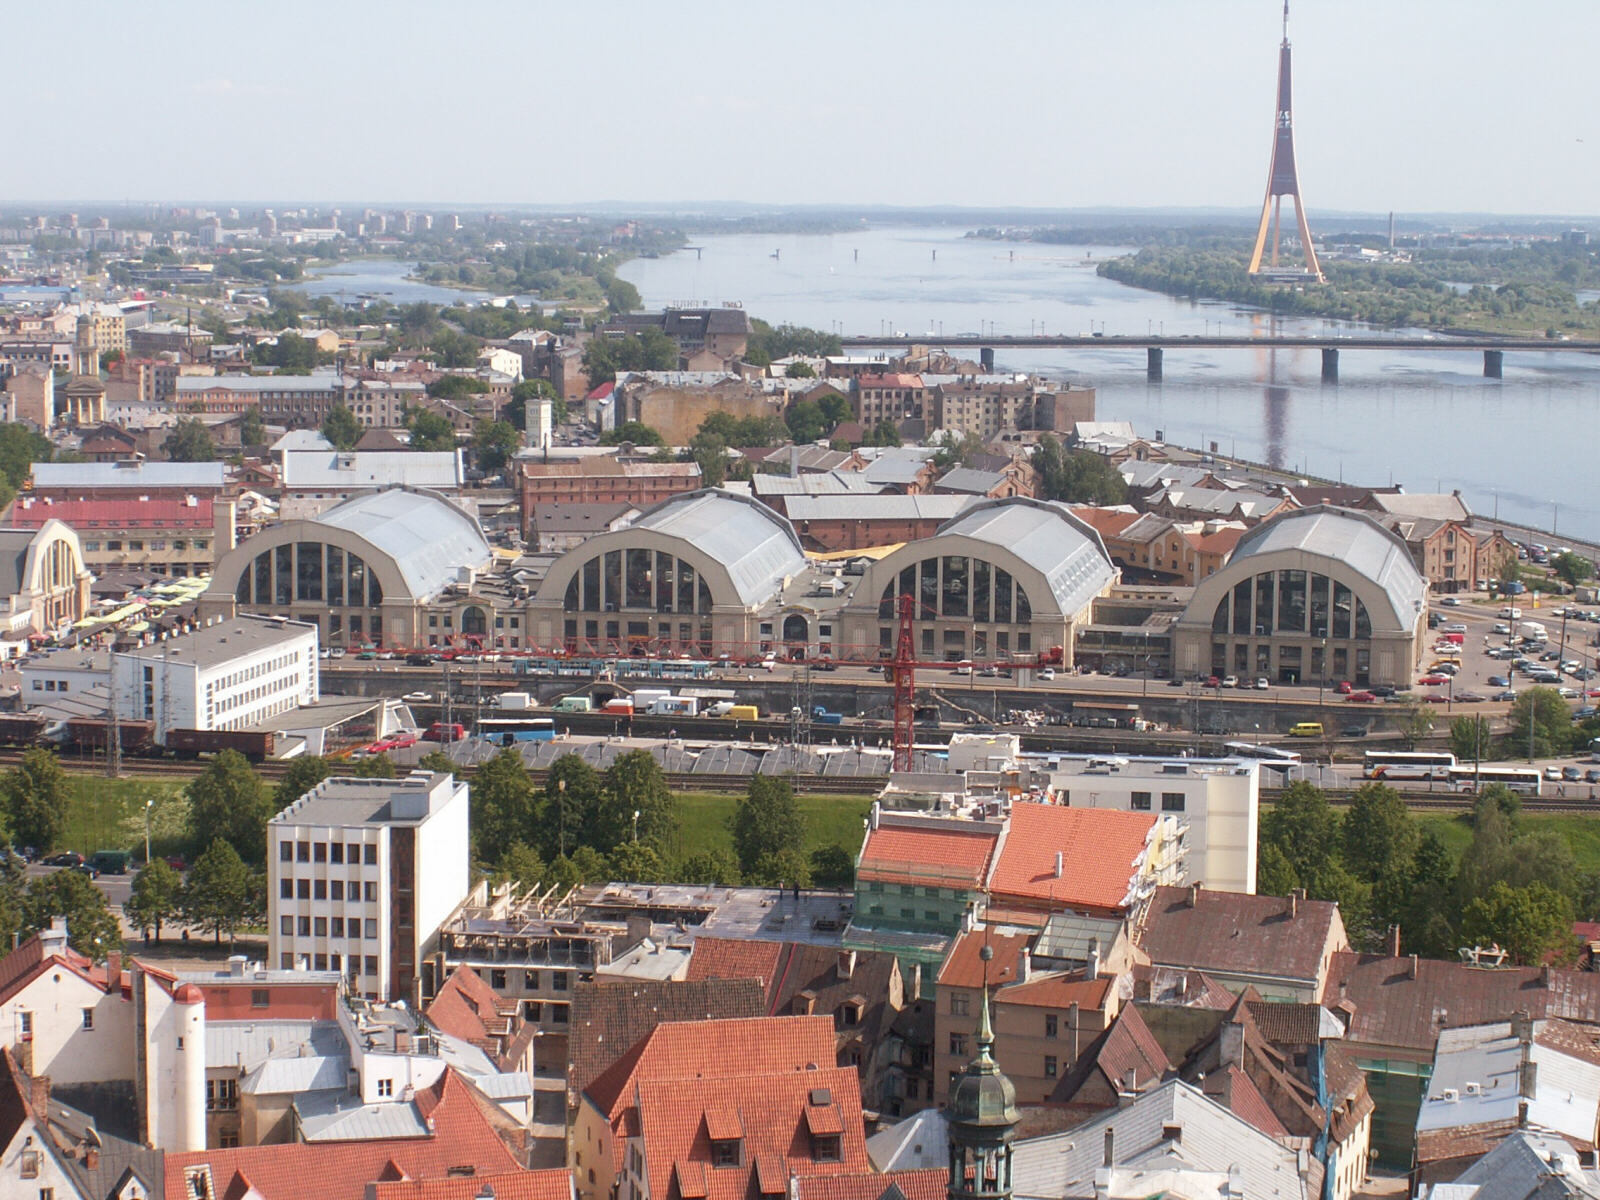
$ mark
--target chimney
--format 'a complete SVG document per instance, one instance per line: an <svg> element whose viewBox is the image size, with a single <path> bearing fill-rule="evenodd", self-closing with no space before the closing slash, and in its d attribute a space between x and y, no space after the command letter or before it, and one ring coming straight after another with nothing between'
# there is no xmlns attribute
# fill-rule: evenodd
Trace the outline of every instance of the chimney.
<svg viewBox="0 0 1600 1200"><path fill-rule="evenodd" d="M1114 1127L1108 1126L1104 1132L1103 1151L1103 1166L1109 1168L1115 1166L1114 1149Z"/></svg>
<svg viewBox="0 0 1600 1200"><path fill-rule="evenodd" d="M1197 881L1191 884L1189 890L1189 907L1193 908L1197 908L1201 892L1203 889L1203 884Z"/></svg>
<svg viewBox="0 0 1600 1200"><path fill-rule="evenodd" d="M1219 1055L1222 1065L1244 1066L1245 1040L1245 1033L1243 1025L1237 1022L1227 1022L1220 1029Z"/></svg>
<svg viewBox="0 0 1600 1200"><path fill-rule="evenodd" d="M1408 961L1406 973L1406 978L1414 980L1417 978L1418 966L1418 955L1411 954Z"/></svg>
<svg viewBox="0 0 1600 1200"><path fill-rule="evenodd" d="M1024 945L1019 954L1017 982L1026 984L1031 976L1031 950Z"/></svg>
<svg viewBox="0 0 1600 1200"><path fill-rule="evenodd" d="M789 458L789 473L790 477L796 477L800 474L799 461L799 446L791 443Z"/></svg>
<svg viewBox="0 0 1600 1200"><path fill-rule="evenodd" d="M228 973L230 977L240 978L244 976L248 959L245 955L235 954L228 957Z"/></svg>
<svg viewBox="0 0 1600 1200"><path fill-rule="evenodd" d="M122 967L122 951L108 951L106 961L106 974L109 988L115 989L119 986Z"/></svg>
<svg viewBox="0 0 1600 1200"><path fill-rule="evenodd" d="M839 952L837 967L838 974L841 979L851 979L857 962L857 953L854 949Z"/></svg>
<svg viewBox="0 0 1600 1200"><path fill-rule="evenodd" d="M1054 861L1054 877L1059 879L1063 876L1064 860L1064 853L1058 850L1055 854Z"/></svg>
<svg viewBox="0 0 1600 1200"><path fill-rule="evenodd" d="M869 811L869 828L874 831L878 829L881 813L881 805L879 801L874 800Z"/></svg>
<svg viewBox="0 0 1600 1200"><path fill-rule="evenodd" d="M1297 918L1299 902L1304 898L1304 889L1297 888L1291 890L1287 898L1287 915L1292 920Z"/></svg>
<svg viewBox="0 0 1600 1200"><path fill-rule="evenodd" d="M84 1149L83 1160L85 1168L91 1171L97 1169L99 1161L99 1148L93 1145L89 1145Z"/></svg>
<svg viewBox="0 0 1600 1200"><path fill-rule="evenodd" d="M29 1079L29 1105L36 1118L42 1120L47 1117L49 1100L51 1091L51 1081L49 1076L44 1074L36 1074Z"/></svg>
<svg viewBox="0 0 1600 1200"><path fill-rule="evenodd" d="M1389 957L1394 958L1400 957L1401 951L1401 925L1393 924L1388 927L1387 942L1387 952Z"/></svg>
<svg viewBox="0 0 1600 1200"><path fill-rule="evenodd" d="M1100 978L1101 960L1101 953L1098 937L1090 940L1086 975L1088 979L1092 980Z"/></svg>
<svg viewBox="0 0 1600 1200"><path fill-rule="evenodd" d="M64 917L52 917L49 928L39 931L42 954L46 958L64 953L68 938L67 924Z"/></svg>
<svg viewBox="0 0 1600 1200"><path fill-rule="evenodd" d="M1068 1017L1072 1038L1072 1060L1075 1064L1079 1055L1080 1008L1078 1001L1072 1001L1068 1008Z"/></svg>

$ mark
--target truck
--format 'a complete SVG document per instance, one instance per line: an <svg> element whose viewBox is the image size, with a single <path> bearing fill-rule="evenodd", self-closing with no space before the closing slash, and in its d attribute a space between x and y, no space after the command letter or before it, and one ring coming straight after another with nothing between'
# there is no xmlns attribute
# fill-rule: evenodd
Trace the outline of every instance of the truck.
<svg viewBox="0 0 1600 1200"><path fill-rule="evenodd" d="M817 724L832 725L840 725L843 721L842 714L830 711L820 705L815 705L812 710L812 721Z"/></svg>
<svg viewBox="0 0 1600 1200"><path fill-rule="evenodd" d="M559 698L551 709L554 713L589 713L592 709L590 698L586 696L567 696Z"/></svg>
<svg viewBox="0 0 1600 1200"><path fill-rule="evenodd" d="M626 697L615 697L606 701L600 711L607 714L632 716L635 711L633 699Z"/></svg>
<svg viewBox="0 0 1600 1200"><path fill-rule="evenodd" d="M1520 636L1529 641L1548 641L1548 634L1545 626L1541 623L1533 621L1523 621L1518 626L1518 632Z"/></svg>
<svg viewBox="0 0 1600 1200"><path fill-rule="evenodd" d="M648 711L653 715L660 715L693 717L698 715L698 699L691 696L669 696L656 699L651 705Z"/></svg>
<svg viewBox="0 0 1600 1200"><path fill-rule="evenodd" d="M704 706L701 714L708 717L720 717L727 716L735 706L735 700L716 700Z"/></svg>
<svg viewBox="0 0 1600 1200"><path fill-rule="evenodd" d="M442 722L434 722L422 736L421 740L430 742L451 743L461 740L465 737L465 728L461 723L453 722L447 725Z"/></svg>
<svg viewBox="0 0 1600 1200"><path fill-rule="evenodd" d="M635 710L639 712L652 712L656 701L672 699L672 690L665 688L637 688L632 694L632 703Z"/></svg>
<svg viewBox="0 0 1600 1200"><path fill-rule="evenodd" d="M526 711L537 707L537 703L529 692L505 692L496 696L496 707L503 711Z"/></svg>
<svg viewBox="0 0 1600 1200"><path fill-rule="evenodd" d="M727 710L720 715L733 720L745 720L752 721L759 720L759 711L756 705L738 704L733 704L728 706Z"/></svg>

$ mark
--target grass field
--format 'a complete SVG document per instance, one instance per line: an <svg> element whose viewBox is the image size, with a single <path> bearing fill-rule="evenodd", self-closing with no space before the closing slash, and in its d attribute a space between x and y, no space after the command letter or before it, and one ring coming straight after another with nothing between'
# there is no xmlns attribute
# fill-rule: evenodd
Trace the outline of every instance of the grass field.
<svg viewBox="0 0 1600 1200"><path fill-rule="evenodd" d="M1523 813L1518 820L1518 830L1532 831L1550 829L1558 833L1569 845L1580 870L1600 869L1600 818L1581 815ZM1436 831L1454 859L1458 859L1472 840L1471 818L1463 814L1455 816L1433 815L1420 817L1418 823L1425 830Z"/></svg>
<svg viewBox="0 0 1600 1200"><path fill-rule="evenodd" d="M861 845L863 825L871 803L870 797L816 794L798 796L798 805L805 818L807 831L806 854L820 847L838 844L854 858ZM727 823L741 797L733 794L684 793L679 795L681 853L722 850L732 855L733 845Z"/></svg>
<svg viewBox="0 0 1600 1200"><path fill-rule="evenodd" d="M137 850L143 854L143 812L147 799L159 803L177 797L184 781L160 779L126 779L112 780L88 775L68 774L71 795L59 847L89 855L101 849ZM162 854L174 853L181 848L170 836L162 837L159 830L153 841L153 851Z"/></svg>

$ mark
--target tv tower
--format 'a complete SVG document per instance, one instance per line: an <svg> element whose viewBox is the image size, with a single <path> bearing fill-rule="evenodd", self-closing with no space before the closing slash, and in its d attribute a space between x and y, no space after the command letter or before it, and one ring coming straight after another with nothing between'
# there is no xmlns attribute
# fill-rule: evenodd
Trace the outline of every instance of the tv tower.
<svg viewBox="0 0 1600 1200"><path fill-rule="evenodd" d="M1305 280L1325 281L1315 253L1297 177L1292 120L1291 49L1287 34L1288 4L1285 0L1283 13L1284 35L1281 42L1273 149L1267 189L1249 268L1250 276L1284 281ZM1285 196L1292 198L1306 264L1304 272L1279 270L1279 250L1282 200ZM1271 255L1269 265L1263 270L1262 261L1271 225Z"/></svg>

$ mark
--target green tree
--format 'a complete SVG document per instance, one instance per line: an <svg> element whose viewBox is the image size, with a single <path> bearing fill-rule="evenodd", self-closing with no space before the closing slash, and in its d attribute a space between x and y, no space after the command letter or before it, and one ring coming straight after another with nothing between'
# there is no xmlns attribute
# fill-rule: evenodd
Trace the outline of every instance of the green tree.
<svg viewBox="0 0 1600 1200"><path fill-rule="evenodd" d="M897 447L902 445L902 439L897 427L893 421L887 418L883 418L876 423L868 433L864 444L873 447Z"/></svg>
<svg viewBox="0 0 1600 1200"><path fill-rule="evenodd" d="M518 888L525 889L541 883L546 877L548 870L536 850L520 840L504 848L497 861L491 874L494 883L499 884L509 883Z"/></svg>
<svg viewBox="0 0 1600 1200"><path fill-rule="evenodd" d="M30 476L33 462L52 462L54 448L49 440L26 425L19 423L0 423L0 474L4 477L0 487L5 502L9 503L12 496Z"/></svg>
<svg viewBox="0 0 1600 1200"><path fill-rule="evenodd" d="M1492 886L1507 879L1511 866L1511 847L1513 836L1511 820L1500 806L1497 796L1487 788L1475 800L1472 839L1461 855L1456 876L1458 906L1463 907L1472 900L1486 894Z"/></svg>
<svg viewBox="0 0 1600 1200"><path fill-rule="evenodd" d="M1408 751L1414 750L1417 744L1429 735L1432 729L1434 719L1430 705L1413 696L1404 701L1395 713L1394 725Z"/></svg>
<svg viewBox="0 0 1600 1200"><path fill-rule="evenodd" d="M820 405L811 400L799 400L789 405L785 413L785 423L794 442L802 444L814 442L821 438L828 428ZM793 364L790 368L791 374L795 368L805 364Z"/></svg>
<svg viewBox="0 0 1600 1200"><path fill-rule="evenodd" d="M410 446L413 450L426 451L454 450L456 443L454 429L445 417L430 410L418 408L411 411L407 418L407 427L410 432Z"/></svg>
<svg viewBox="0 0 1600 1200"><path fill-rule="evenodd" d="M1404 877L1410 874L1419 842L1416 825L1397 790L1380 783L1370 781L1356 791L1341 823L1344 865L1358 877L1375 884L1390 877Z"/></svg>
<svg viewBox="0 0 1600 1200"><path fill-rule="evenodd" d="M122 948L120 924L110 909L103 892L81 872L63 870L35 878L29 882L20 903L21 933L28 934L48 928L55 917L64 918L67 926L69 946L93 961L103 962L108 952Z"/></svg>
<svg viewBox="0 0 1600 1200"><path fill-rule="evenodd" d="M938 449L933 458L936 469L942 472L957 466L964 466L974 457L984 451L984 440L974 432L968 432L958 437L954 433L947 431L939 436L937 443Z"/></svg>
<svg viewBox="0 0 1600 1200"><path fill-rule="evenodd" d="M345 773L352 777L374 779L395 779L398 775L397 767L386 752L355 759Z"/></svg>
<svg viewBox="0 0 1600 1200"><path fill-rule="evenodd" d="M714 434L701 431L692 438L688 449L689 457L700 467L702 487L719 487L726 481L728 469L728 445L722 438Z"/></svg>
<svg viewBox="0 0 1600 1200"><path fill-rule="evenodd" d="M1454 867L1449 850L1436 832L1429 830L1420 838L1413 860L1410 883L1400 897L1387 896L1390 911L1398 913L1402 931L1402 948L1430 957L1447 957L1453 955L1458 942L1453 922L1457 909L1454 902L1455 880Z"/></svg>
<svg viewBox="0 0 1600 1200"><path fill-rule="evenodd" d="M1336 864L1339 847L1339 817L1329 804L1322 790L1304 781L1296 781L1287 787L1273 807L1263 813L1260 822L1260 841L1275 846L1292 870L1299 885L1310 890Z"/></svg>
<svg viewBox="0 0 1600 1200"><path fill-rule="evenodd" d="M1451 751L1462 763L1477 761L1491 756L1492 736L1488 719L1481 716L1460 716L1452 720L1449 733Z"/></svg>
<svg viewBox="0 0 1600 1200"><path fill-rule="evenodd" d="M162 450L169 460L175 462L210 462L216 459L215 445L208 428L199 418L183 418L177 422L162 444Z"/></svg>
<svg viewBox="0 0 1600 1200"><path fill-rule="evenodd" d="M471 816L475 857L481 861L495 861L503 848L536 837L538 830L534 788L518 750L507 746L479 768L473 777Z"/></svg>
<svg viewBox="0 0 1600 1200"><path fill-rule="evenodd" d="M182 909L185 921L213 934L219 943L224 933L232 946L236 940L238 929L264 920L264 906L258 902L259 890L250 870L229 841L218 836L192 866L183 890Z"/></svg>
<svg viewBox="0 0 1600 1200"><path fill-rule="evenodd" d="M810 855L810 864L813 883L816 887L849 891L854 885L854 859L845 848L837 844L817 847Z"/></svg>
<svg viewBox="0 0 1600 1200"><path fill-rule="evenodd" d="M728 822L740 868L748 876L764 856L775 855L786 850L798 853L803 849L805 838L805 820L799 809L790 778L756 774L751 780L746 795L740 800Z"/></svg>
<svg viewBox="0 0 1600 1200"><path fill-rule="evenodd" d="M1263 840L1259 843L1256 888L1259 895L1285 896L1300 885L1294 867L1276 843Z"/></svg>
<svg viewBox="0 0 1600 1200"><path fill-rule="evenodd" d="M604 854L628 839L664 846L677 829L676 803L661 766L647 750L635 750L619 756L603 774L601 801L594 813L585 843Z"/></svg>
<svg viewBox="0 0 1600 1200"><path fill-rule="evenodd" d="M742 882L742 875L732 855L721 849L700 850L684 858L678 865L674 873L677 880L686 883L704 885L737 886Z"/></svg>
<svg viewBox="0 0 1600 1200"><path fill-rule="evenodd" d="M1571 927L1573 919L1570 899L1541 883L1535 883L1525 888L1514 888L1503 882L1497 882L1483 895L1470 902L1463 912L1462 933L1469 942L1480 947L1498 943L1518 965L1534 965L1554 953L1564 961L1570 958L1575 948Z"/></svg>
<svg viewBox="0 0 1600 1200"><path fill-rule="evenodd" d="M629 420L601 434L599 441L603 445L615 446L627 443L637 446L664 446L666 442L662 434L653 428L636 420Z"/></svg>
<svg viewBox="0 0 1600 1200"><path fill-rule="evenodd" d="M1506 882L1515 888L1525 888L1537 882L1575 899L1581 896L1583 880L1571 847L1566 838L1553 830L1531 828L1512 839Z"/></svg>
<svg viewBox="0 0 1600 1200"><path fill-rule="evenodd" d="M516 427L504 420L478 421L475 425L472 443L479 467L486 472L499 471L521 446L521 437Z"/></svg>
<svg viewBox="0 0 1600 1200"><path fill-rule="evenodd" d="M1512 704L1508 714L1508 730L1504 746L1507 756L1547 757L1568 751L1571 738L1571 720L1568 706L1556 689L1548 687L1534 687L1520 694ZM1530 741L1530 721L1532 725L1532 736Z"/></svg>
<svg viewBox="0 0 1600 1200"><path fill-rule="evenodd" d="M427 385L427 394L433 397L453 401L459 401L469 396L489 393L491 389L487 382L473 376L450 374L441 376Z"/></svg>
<svg viewBox="0 0 1600 1200"><path fill-rule="evenodd" d="M155 858L140 870L133 881L130 898L124 903L124 912L129 922L144 931L147 937L153 929L155 942L159 945L163 923L177 919L182 910L183 878L163 859Z"/></svg>
<svg viewBox="0 0 1600 1200"><path fill-rule="evenodd" d="M303 755L288 760L284 773L275 789L273 801L274 807L278 812L288 807L334 773L333 763L325 757L313 755Z"/></svg>
<svg viewBox="0 0 1600 1200"><path fill-rule="evenodd" d="M787 365L785 373L787 378L794 379L808 379L816 377L816 370L804 361L794 361Z"/></svg>
<svg viewBox="0 0 1600 1200"><path fill-rule="evenodd" d="M25 752L19 764L0 777L0 797L4 801L6 821L12 837L17 844L44 852L53 849L62 833L69 800L69 783L53 749L31 749Z"/></svg>
<svg viewBox="0 0 1600 1200"><path fill-rule="evenodd" d="M582 841L600 804L602 781L600 774L576 754L566 754L555 760L547 773L544 788L544 806L545 818L542 824L547 850L552 858L564 857Z"/></svg>
<svg viewBox="0 0 1600 1200"><path fill-rule="evenodd" d="M1575 587L1592 577L1595 573L1595 565L1588 558L1569 550L1556 556L1550 563L1552 573L1570 587Z"/></svg>
<svg viewBox="0 0 1600 1200"><path fill-rule="evenodd" d="M259 446L265 444L267 436L265 426L261 418L258 405L250 405L242 415L240 423L240 441L243 446Z"/></svg>
<svg viewBox="0 0 1600 1200"><path fill-rule="evenodd" d="M244 756L233 750L223 750L216 755L201 774L188 784L187 791L190 800L192 845L208 848L219 838L228 842L244 862L259 864L264 861L266 850L266 823L274 813L272 796Z"/></svg>
<svg viewBox="0 0 1600 1200"><path fill-rule="evenodd" d="M1064 449L1054 435L1044 434L1040 439L1031 459L1039 482L1035 493L1042 499L1101 505L1125 503L1127 492L1126 483L1110 460L1092 451Z"/></svg>
<svg viewBox="0 0 1600 1200"><path fill-rule="evenodd" d="M286 373L309 373L319 362L320 356L315 343L292 331L279 334L274 342L257 344L253 352L254 360L258 363L275 367Z"/></svg>
<svg viewBox="0 0 1600 1200"><path fill-rule="evenodd" d="M434 750L424 755L418 760L417 768L424 771L455 775L459 767L441 750Z"/></svg>
<svg viewBox="0 0 1600 1200"><path fill-rule="evenodd" d="M607 857L608 875L612 880L641 883L656 883L669 881L671 873L660 852L650 843L625 841L617 845Z"/></svg>
<svg viewBox="0 0 1600 1200"><path fill-rule="evenodd" d="M321 428L322 435L338 449L346 451L353 449L363 434L362 426L352 412L342 403L335 403L330 409Z"/></svg>
<svg viewBox="0 0 1600 1200"><path fill-rule="evenodd" d="M745 883L751 886L764 887L810 887L812 882L811 863L800 851L786 848L775 853L764 854L745 875Z"/></svg>

